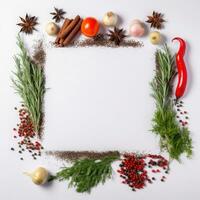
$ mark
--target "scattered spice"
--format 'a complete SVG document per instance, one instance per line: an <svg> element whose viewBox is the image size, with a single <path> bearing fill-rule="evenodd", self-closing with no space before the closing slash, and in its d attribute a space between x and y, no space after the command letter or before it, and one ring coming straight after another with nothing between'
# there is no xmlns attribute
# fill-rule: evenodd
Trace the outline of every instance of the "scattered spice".
<svg viewBox="0 0 200 200"><path fill-rule="evenodd" d="M143 189L146 185L146 183L152 183L151 179L152 180L154 181L157 179L154 177L150 177L149 172L147 169L147 165L150 168L155 168L150 172L159 174L165 172L165 168L169 168L169 164L167 160L163 157L160 155L150 155L152 154L144 155L140 155L133 153L129 154L125 154L121 163L118 172L123 180L122 183L125 184L129 185L130 188L134 191L136 191L136 189ZM164 179L162 175L161 181L164 181L165 177Z"/></svg>
<svg viewBox="0 0 200 200"><path fill-rule="evenodd" d="M163 24L165 21L163 18L164 15L161 13L160 13L153 11L153 12L152 16L148 16L148 20L145 22L150 23L150 26L154 28L161 29L163 28Z"/></svg>
<svg viewBox="0 0 200 200"><path fill-rule="evenodd" d="M183 105L184 103L183 101L179 101L176 99L174 99L174 105L177 111L177 118L181 120L178 120L180 124L184 127L189 124L189 120L188 113L185 109Z"/></svg>
<svg viewBox="0 0 200 200"><path fill-rule="evenodd" d="M33 61L35 64L43 67L45 65L46 59L46 54L43 43L43 40L38 40L34 46L33 49L34 49L32 57Z"/></svg>
<svg viewBox="0 0 200 200"><path fill-rule="evenodd" d="M68 47L73 47L77 48L84 47L82 48L87 47L100 47L117 48L121 47L126 48L133 48L142 47L144 46L142 42L134 40L125 40L120 43L120 45L116 45L112 42L107 39L97 40L95 40L91 38L92 39L85 39L77 41L72 42Z"/></svg>
<svg viewBox="0 0 200 200"><path fill-rule="evenodd" d="M46 154L49 155L53 156L59 159L66 161L75 161L79 159L102 159L109 156L109 157L114 156L112 157L118 156L119 158L120 154L118 151L106 151L102 152L90 151L46 151Z"/></svg>
<svg viewBox="0 0 200 200"><path fill-rule="evenodd" d="M21 27L20 32L23 32L27 34L32 34L35 29L36 31L35 27L38 23L37 21L37 17L28 15L27 13L25 17L25 18L20 17L21 21L21 22L17 24L17 25Z"/></svg>
<svg viewBox="0 0 200 200"><path fill-rule="evenodd" d="M59 23L63 18L64 20L64 16L66 13L63 9L59 9L55 7L54 8L54 12L49 13L54 16L51 18L56 21L55 22Z"/></svg>
<svg viewBox="0 0 200 200"><path fill-rule="evenodd" d="M105 35L102 33L98 33L100 34L95 35L92 39L97 42L104 41L105 41Z"/></svg>
<svg viewBox="0 0 200 200"><path fill-rule="evenodd" d="M39 141L37 141L37 135L34 130L33 124L32 123L28 112L26 108L25 107L21 107L18 111L19 119L20 120L19 125L17 129L15 128L17 132L18 136L18 142L17 140L19 150L18 151L19 154L22 154L26 151L24 150L28 150L27 152L31 154L34 152L35 159L39 151L41 155L41 149L43 148ZM12 146L11 150L14 151L14 149ZM16 136L15 140L17 138Z"/></svg>

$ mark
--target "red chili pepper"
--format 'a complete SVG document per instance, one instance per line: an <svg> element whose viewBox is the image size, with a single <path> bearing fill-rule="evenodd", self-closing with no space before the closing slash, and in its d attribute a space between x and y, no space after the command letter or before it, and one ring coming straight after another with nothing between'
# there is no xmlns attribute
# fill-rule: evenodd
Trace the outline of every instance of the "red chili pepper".
<svg viewBox="0 0 200 200"><path fill-rule="evenodd" d="M186 48L186 44L184 40L181 38L177 37L172 40L173 41L177 40L180 44L179 50L178 51L176 55L176 63L178 71L178 83L176 89L176 94L175 92L176 98L177 100L182 97L185 91L187 83L187 71L184 59L185 52Z"/></svg>

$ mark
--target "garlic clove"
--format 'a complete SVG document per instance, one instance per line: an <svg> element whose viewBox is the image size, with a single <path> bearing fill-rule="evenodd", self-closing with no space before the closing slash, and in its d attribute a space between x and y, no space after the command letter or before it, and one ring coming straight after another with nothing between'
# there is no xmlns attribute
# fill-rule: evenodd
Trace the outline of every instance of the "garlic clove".
<svg viewBox="0 0 200 200"><path fill-rule="evenodd" d="M142 23L139 19L135 19L130 23L133 24L142 24Z"/></svg>
<svg viewBox="0 0 200 200"><path fill-rule="evenodd" d="M145 28L143 24L138 20L134 20L131 24L129 29L129 33L131 36L138 37L142 37L145 33Z"/></svg>
<svg viewBox="0 0 200 200"><path fill-rule="evenodd" d="M53 22L49 22L46 26L46 28L45 29L47 34L51 36L57 35L58 31L59 31L59 27Z"/></svg>
<svg viewBox="0 0 200 200"><path fill-rule="evenodd" d="M30 173L28 172L24 172L25 175L29 176L32 180L33 183L37 185L41 185L46 183L48 179L49 174L47 170L46 169L42 167L38 167L37 169Z"/></svg>
<svg viewBox="0 0 200 200"><path fill-rule="evenodd" d="M103 24L106 26L116 26L118 21L118 16L113 12L112 11L105 13L105 14L103 18Z"/></svg>

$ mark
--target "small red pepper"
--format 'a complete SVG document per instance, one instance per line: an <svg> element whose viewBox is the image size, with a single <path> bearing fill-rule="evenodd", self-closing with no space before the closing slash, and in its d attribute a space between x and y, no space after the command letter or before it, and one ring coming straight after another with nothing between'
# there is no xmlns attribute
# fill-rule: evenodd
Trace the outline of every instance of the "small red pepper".
<svg viewBox="0 0 200 200"><path fill-rule="evenodd" d="M180 44L180 46L178 51L176 55L176 63L178 71L178 83L176 89L176 94L175 92L176 98L177 100L182 97L185 91L187 84L187 71L184 59L185 52L186 48L186 44L184 40L183 39L179 37L175 37L172 41L173 41L177 40Z"/></svg>

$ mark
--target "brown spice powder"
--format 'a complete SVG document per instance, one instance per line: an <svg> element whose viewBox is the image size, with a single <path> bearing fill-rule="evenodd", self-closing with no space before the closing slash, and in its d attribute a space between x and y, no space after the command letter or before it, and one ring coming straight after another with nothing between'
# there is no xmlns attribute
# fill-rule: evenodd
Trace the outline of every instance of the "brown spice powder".
<svg viewBox="0 0 200 200"><path fill-rule="evenodd" d="M111 41L107 39L103 38L101 39L96 39L98 40L90 39L86 39L75 41L67 46L68 47L77 47L75 48L84 47L100 47L117 48L121 48L119 47L128 48L128 47L131 48L142 47L144 46L142 42L134 40L125 40L120 43L120 45L115 45L114 42ZM57 47L59 47L58 45Z"/></svg>
<svg viewBox="0 0 200 200"><path fill-rule="evenodd" d="M43 42L42 40L38 40L34 46L33 48L34 48L33 54L32 57L34 63L40 66L44 67L46 60L46 53L44 47Z"/></svg>
<svg viewBox="0 0 200 200"><path fill-rule="evenodd" d="M120 153L117 151L106 151L102 152L92 151L46 151L46 155L54 156L55 157L61 160L66 161L75 161L79 159L83 159L87 158L92 159L100 159L104 158L108 156L120 156Z"/></svg>

